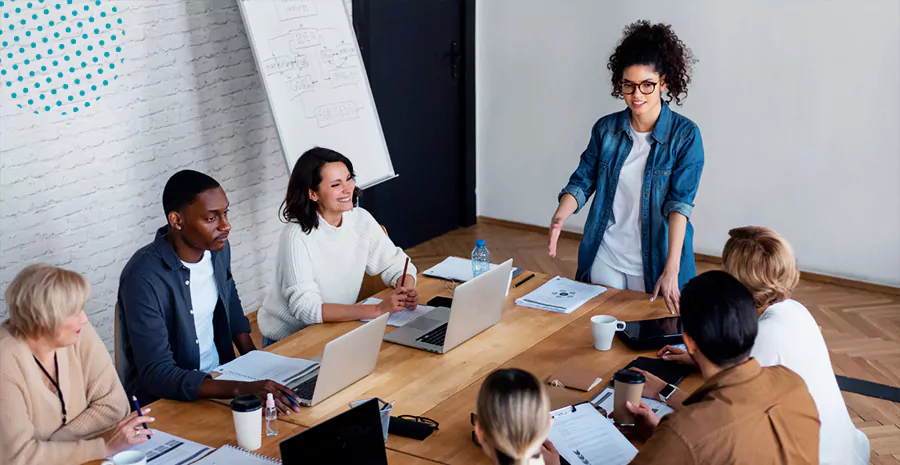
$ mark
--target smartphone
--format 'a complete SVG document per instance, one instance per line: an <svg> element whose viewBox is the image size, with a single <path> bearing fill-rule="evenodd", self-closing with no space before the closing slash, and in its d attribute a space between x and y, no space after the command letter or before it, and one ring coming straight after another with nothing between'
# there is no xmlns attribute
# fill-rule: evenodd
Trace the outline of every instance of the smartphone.
<svg viewBox="0 0 900 465"><path fill-rule="evenodd" d="M451 308L452 302L452 298L440 296L437 296L428 301L427 304L428 306L437 307L442 307Z"/></svg>

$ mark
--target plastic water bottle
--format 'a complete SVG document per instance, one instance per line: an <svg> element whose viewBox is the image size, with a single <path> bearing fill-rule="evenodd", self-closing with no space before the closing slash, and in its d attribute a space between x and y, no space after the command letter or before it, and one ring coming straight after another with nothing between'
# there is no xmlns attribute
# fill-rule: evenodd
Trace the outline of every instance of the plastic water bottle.
<svg viewBox="0 0 900 465"><path fill-rule="evenodd" d="M490 270L490 255L488 251L485 247L485 240L477 240L475 249L473 249L471 257L473 276L474 278L485 272Z"/></svg>
<svg viewBox="0 0 900 465"><path fill-rule="evenodd" d="M277 412L272 392L267 394L265 416L266 436L277 436L278 432Z"/></svg>

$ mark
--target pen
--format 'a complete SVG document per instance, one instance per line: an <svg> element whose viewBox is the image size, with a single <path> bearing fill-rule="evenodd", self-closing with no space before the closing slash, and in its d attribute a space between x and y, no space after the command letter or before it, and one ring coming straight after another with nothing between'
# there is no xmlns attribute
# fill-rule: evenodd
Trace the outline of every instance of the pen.
<svg viewBox="0 0 900 465"><path fill-rule="evenodd" d="M139 416L143 417L143 415L141 407L135 395L132 396L133 403L137 411ZM147 429L149 433L149 429L145 421L144 423L142 423L143 428ZM148 434L148 438L152 436Z"/></svg>
<svg viewBox="0 0 900 465"><path fill-rule="evenodd" d="M535 274L533 273L531 274L514 285L514 288L516 288L520 286L535 276Z"/></svg>
<svg viewBox="0 0 900 465"><path fill-rule="evenodd" d="M408 256L406 259L402 277L401 278L400 285L401 289L404 285L405 281L405 277L407 273L410 260Z"/></svg>

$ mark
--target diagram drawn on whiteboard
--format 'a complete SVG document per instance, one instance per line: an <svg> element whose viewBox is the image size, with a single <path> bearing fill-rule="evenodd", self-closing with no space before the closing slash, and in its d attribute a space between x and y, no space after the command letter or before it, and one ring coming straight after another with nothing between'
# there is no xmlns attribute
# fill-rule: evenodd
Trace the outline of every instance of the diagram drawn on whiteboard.
<svg viewBox="0 0 900 465"><path fill-rule="evenodd" d="M342 94L326 90L359 85L363 78L361 70L353 64L358 52L356 45L343 40L337 29L329 28L319 29L303 24L303 18L313 19L318 14L315 1L302 2L276 2L279 19L296 27L285 34L269 39L269 48L272 52L272 56L262 61L264 75L277 78L270 81L273 85L281 85L292 102L297 102L302 108L306 118L315 119L317 126L321 128L357 119L364 105L353 98L342 98ZM352 97L358 93L347 93L345 97Z"/></svg>

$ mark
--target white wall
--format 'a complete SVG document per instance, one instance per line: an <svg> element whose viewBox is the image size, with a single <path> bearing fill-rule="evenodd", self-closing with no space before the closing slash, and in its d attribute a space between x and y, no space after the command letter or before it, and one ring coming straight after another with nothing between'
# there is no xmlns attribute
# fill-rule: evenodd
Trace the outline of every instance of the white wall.
<svg viewBox="0 0 900 465"><path fill-rule="evenodd" d="M557 204L556 199L589 139L591 125L600 117L625 107L611 96L606 62L626 24L638 19L669 23L700 60L684 107L672 107L697 123L703 134L706 162L693 216L696 252L719 256L729 228L751 224L773 227L794 244L803 270L900 287L900 4L897 0L857 1L848 0L725 2L718 0L622 2L567 0L550 3L540 0L494 0L477 2L478 215L546 226ZM566 229L582 232L587 210L567 221Z"/></svg>
<svg viewBox="0 0 900 465"><path fill-rule="evenodd" d="M180 169L191 168L206 172L222 183L231 203L233 270L246 312L257 310L273 270L274 245L281 226L276 214L287 182L285 163L235 0L134 0L117 2L126 32L119 79L103 91L103 99L77 115L33 114L19 109L5 90L0 97L0 289L4 289L24 265L38 261L70 268L84 274L92 284L92 295L85 310L110 348L113 311L121 269L136 249L152 241L155 229L165 224L161 201L162 188L169 176ZM0 301L0 320L6 319L7 307Z"/></svg>

